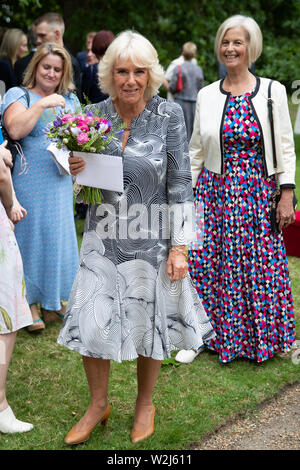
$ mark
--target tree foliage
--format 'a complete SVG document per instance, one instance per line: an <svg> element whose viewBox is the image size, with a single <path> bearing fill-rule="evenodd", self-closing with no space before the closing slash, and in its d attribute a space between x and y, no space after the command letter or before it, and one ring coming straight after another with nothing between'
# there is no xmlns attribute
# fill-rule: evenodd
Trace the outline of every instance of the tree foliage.
<svg viewBox="0 0 300 470"><path fill-rule="evenodd" d="M145 2L128 0L110 0L110 2L99 2L99 0L47 0L47 4L39 0L2 0L0 19L2 25L22 27L25 31L35 18L46 11L58 11L63 15L66 24L65 43L74 53L84 48L86 33L91 30L110 29L116 34L124 29L133 29L145 35L157 48L162 65L166 67L172 59L180 54L182 44L187 41L194 41L198 47L198 62L203 68L207 84L217 79L216 59L213 53L214 37L221 22L229 16L235 14L245 14L253 17L261 27L264 38L264 47L262 57L258 60L256 69L258 74L281 80L291 92L291 83L300 77L300 0L235 0L187 0L183 1L149 0Z"/></svg>

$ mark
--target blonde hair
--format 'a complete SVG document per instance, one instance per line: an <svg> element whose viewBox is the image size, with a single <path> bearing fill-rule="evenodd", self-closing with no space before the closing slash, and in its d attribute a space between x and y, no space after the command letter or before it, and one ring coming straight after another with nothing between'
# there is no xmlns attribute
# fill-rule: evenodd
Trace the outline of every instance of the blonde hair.
<svg viewBox="0 0 300 470"><path fill-rule="evenodd" d="M113 80L113 70L115 65L118 60L125 60L129 59L138 67L147 68L149 75L149 81L144 96L145 100L149 101L153 96L157 94L159 88L163 82L164 76L164 72L162 67L159 63L157 52L149 40L140 34L130 30L128 30L120 33L108 47L98 67L98 74L100 87L103 92L109 94L113 99L116 95L116 92Z"/></svg>
<svg viewBox="0 0 300 470"><path fill-rule="evenodd" d="M248 57L248 68L254 62L258 59L261 54L262 50L263 40L261 31L257 23L253 18L241 15L234 15L225 20L218 29L215 40L215 45L214 47L215 53L219 61L222 62L220 58L220 48L221 44L226 32L230 29L238 27L243 27L246 33L246 38L248 45L247 51Z"/></svg>
<svg viewBox="0 0 300 470"><path fill-rule="evenodd" d="M22 30L15 28L11 29L8 29L5 33L3 37L0 49L0 58L4 57L8 57L11 63L12 67L13 67L17 59L17 53L21 45L24 38L26 38L26 34Z"/></svg>
<svg viewBox="0 0 300 470"><path fill-rule="evenodd" d="M195 43L191 42L186 42L183 46L182 50L182 54L185 59L188 60L192 60L196 55L197 51L197 47Z"/></svg>
<svg viewBox="0 0 300 470"><path fill-rule="evenodd" d="M50 54L58 56L62 58L63 64L63 72L61 81L57 88L56 92L63 95L68 94L74 90L75 86L72 79L72 66L70 57L68 53L65 48L56 44L46 43L42 43L38 48L28 66L24 77L23 84L25 87L31 89L36 85L36 72L38 65L43 58Z"/></svg>

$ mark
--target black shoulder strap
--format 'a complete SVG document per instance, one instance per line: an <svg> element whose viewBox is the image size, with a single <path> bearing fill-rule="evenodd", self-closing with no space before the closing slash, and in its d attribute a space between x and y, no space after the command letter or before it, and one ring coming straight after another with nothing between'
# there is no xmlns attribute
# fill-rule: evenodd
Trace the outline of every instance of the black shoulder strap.
<svg viewBox="0 0 300 470"><path fill-rule="evenodd" d="M271 88L273 80L270 80L268 87L268 111L271 128L271 135L273 154L273 163L274 169L277 169L277 159L276 154L275 139L274 128L273 111L271 93Z"/></svg>
<svg viewBox="0 0 300 470"><path fill-rule="evenodd" d="M26 98L27 102L27 106L30 107L30 97L29 93L27 89L21 86L18 88L21 88L25 93Z"/></svg>

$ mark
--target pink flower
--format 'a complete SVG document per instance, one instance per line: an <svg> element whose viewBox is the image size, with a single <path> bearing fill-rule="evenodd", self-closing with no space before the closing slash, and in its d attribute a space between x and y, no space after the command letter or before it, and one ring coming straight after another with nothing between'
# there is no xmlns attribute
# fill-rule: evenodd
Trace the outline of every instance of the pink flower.
<svg viewBox="0 0 300 470"><path fill-rule="evenodd" d="M101 126L100 128L104 130L105 134L106 133L110 132L112 123L109 121L105 119L101 118L100 117Z"/></svg>
<svg viewBox="0 0 300 470"><path fill-rule="evenodd" d="M85 122L87 125L92 123L94 120L94 118L90 116L88 116L85 118Z"/></svg>
<svg viewBox="0 0 300 470"><path fill-rule="evenodd" d="M72 114L68 113L69 114L65 114L61 119L63 123L65 123L74 119L71 118L73 118Z"/></svg>
<svg viewBox="0 0 300 470"><path fill-rule="evenodd" d="M80 126L81 131L85 132L89 132L89 128L88 125L84 124Z"/></svg>
<svg viewBox="0 0 300 470"><path fill-rule="evenodd" d="M81 132L77 137L77 142L79 145L83 145L89 141L89 137L88 136L85 132Z"/></svg>

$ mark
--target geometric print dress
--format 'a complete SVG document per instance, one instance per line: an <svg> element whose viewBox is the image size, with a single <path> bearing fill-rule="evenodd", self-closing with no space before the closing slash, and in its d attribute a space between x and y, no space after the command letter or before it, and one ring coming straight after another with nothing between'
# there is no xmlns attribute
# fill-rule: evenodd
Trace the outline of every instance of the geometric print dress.
<svg viewBox="0 0 300 470"><path fill-rule="evenodd" d="M285 249L282 234L274 234L270 229L270 199L275 187L275 176L265 177L259 127L250 107L247 94L230 97L226 111L223 129L224 161L224 175L217 175L203 168L198 180L195 191L195 200L202 206L204 215L203 243L200 249L189 249L189 271L207 314L216 332L216 337L205 344L218 353L220 361L226 363L238 358L247 358L261 362L273 357L274 353L288 351L295 340L295 326L292 295Z"/></svg>

